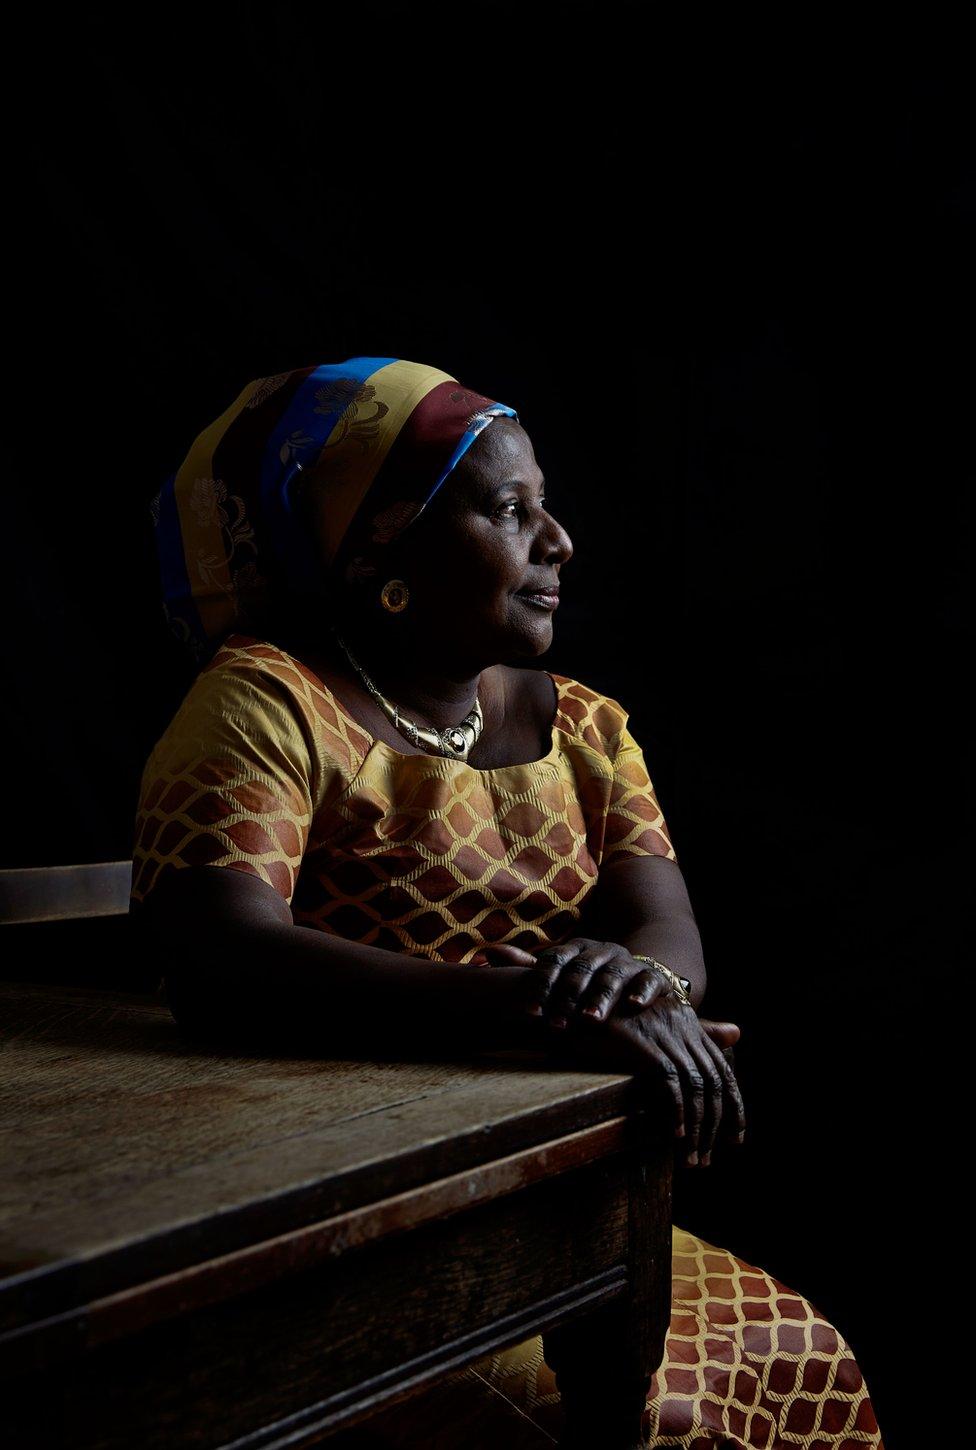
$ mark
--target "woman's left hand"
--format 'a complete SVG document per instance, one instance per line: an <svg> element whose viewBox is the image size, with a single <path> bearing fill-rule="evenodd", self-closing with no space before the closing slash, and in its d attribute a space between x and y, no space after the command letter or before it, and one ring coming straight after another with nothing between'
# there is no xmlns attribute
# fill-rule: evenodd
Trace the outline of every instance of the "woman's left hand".
<svg viewBox="0 0 976 1450"><path fill-rule="evenodd" d="M602 1022L616 1010L639 1011L672 989L665 976L650 964L635 959L628 949L617 943L578 937L541 950L525 961L534 967L533 979L527 980L525 999L527 1011L535 1015L548 1015L550 1023L557 1028L566 1025L573 1014L581 1012Z"/></svg>

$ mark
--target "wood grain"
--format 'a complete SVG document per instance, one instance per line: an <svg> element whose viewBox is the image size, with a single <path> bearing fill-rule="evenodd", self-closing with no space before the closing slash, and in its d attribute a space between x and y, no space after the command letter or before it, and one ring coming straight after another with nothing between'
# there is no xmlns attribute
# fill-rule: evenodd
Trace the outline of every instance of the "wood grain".
<svg viewBox="0 0 976 1450"><path fill-rule="evenodd" d="M492 1052L473 1060L368 1060L210 1051L188 1042L153 994L0 983L0 1156L0 1374L5 1378L4 1419L19 1446L310 1445L468 1367L485 1353L564 1326L614 1326L631 1384L659 1362L670 1297L670 1147L633 1076L567 1069L541 1054Z"/></svg>

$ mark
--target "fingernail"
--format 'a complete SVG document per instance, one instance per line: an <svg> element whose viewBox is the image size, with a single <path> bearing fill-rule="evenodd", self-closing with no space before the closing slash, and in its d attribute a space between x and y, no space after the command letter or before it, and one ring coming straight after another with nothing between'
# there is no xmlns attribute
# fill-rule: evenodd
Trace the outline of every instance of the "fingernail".
<svg viewBox="0 0 976 1450"><path fill-rule="evenodd" d="M678 1126L676 1130L676 1136L680 1137L685 1136L685 1128L683 1124Z"/></svg>
<svg viewBox="0 0 976 1450"><path fill-rule="evenodd" d="M737 1136L737 1142L741 1143L744 1139L745 1135L745 1130L742 1130Z"/></svg>
<svg viewBox="0 0 976 1450"><path fill-rule="evenodd" d="M701 1158L701 1162L702 1166L708 1166L711 1160L711 1156L710 1151L703 1154Z"/></svg>
<svg viewBox="0 0 976 1450"><path fill-rule="evenodd" d="M551 1019L553 1027L560 1028L565 1028L567 1025L567 1019L563 1017L554 1017Z"/></svg>
<svg viewBox="0 0 976 1450"><path fill-rule="evenodd" d="M698 1155L696 1150L691 1150L687 1156L687 1162L692 1165L698 1164Z"/></svg>
<svg viewBox="0 0 976 1450"><path fill-rule="evenodd" d="M543 1008L542 1004L536 1002L528 1004L527 1009L526 1007L527 1012L533 1015L543 1015Z"/></svg>
<svg viewBox="0 0 976 1450"><path fill-rule="evenodd" d="M582 1009L586 1015L597 1016L602 1015L603 1007L589 1007Z"/></svg>
<svg viewBox="0 0 976 1450"><path fill-rule="evenodd" d="M643 999L643 994L638 992L636 993L628 993L627 1000L634 1003L640 1003Z"/></svg>

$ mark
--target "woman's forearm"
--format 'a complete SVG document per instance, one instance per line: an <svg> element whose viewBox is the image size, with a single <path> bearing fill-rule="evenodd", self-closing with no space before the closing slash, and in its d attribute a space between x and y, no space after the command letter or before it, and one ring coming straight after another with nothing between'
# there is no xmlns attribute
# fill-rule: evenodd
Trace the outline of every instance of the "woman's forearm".
<svg viewBox="0 0 976 1450"><path fill-rule="evenodd" d="M689 994L696 1012L705 994L706 974L699 931L693 917L684 913L650 919L618 939L629 952L655 956L679 976L688 979L691 983Z"/></svg>
<svg viewBox="0 0 976 1450"><path fill-rule="evenodd" d="M600 873L597 887L583 906L583 935L618 943L632 952L655 956L678 975L691 981L690 996L696 1011L706 992L707 978L700 936L682 873L673 861L655 856L635 856L621 861Z"/></svg>
<svg viewBox="0 0 976 1450"><path fill-rule="evenodd" d="M224 926L206 942L198 941L191 952L170 950L163 968L170 1005L177 1020L189 1027L282 1031L333 1046L429 1047L464 1052L487 1045L545 1047L545 1024L519 1010L519 988L527 969L519 966L476 967L433 961L358 943L310 927L285 924Z"/></svg>

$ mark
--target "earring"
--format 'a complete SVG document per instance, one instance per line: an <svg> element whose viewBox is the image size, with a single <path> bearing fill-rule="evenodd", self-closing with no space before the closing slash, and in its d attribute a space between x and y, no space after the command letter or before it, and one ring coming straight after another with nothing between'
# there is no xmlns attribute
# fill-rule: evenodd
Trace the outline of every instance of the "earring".
<svg viewBox="0 0 976 1450"><path fill-rule="evenodd" d="M409 590L404 580L394 579L389 581L384 585L380 595L381 602L384 608L390 612L400 612L405 609L409 598Z"/></svg>

